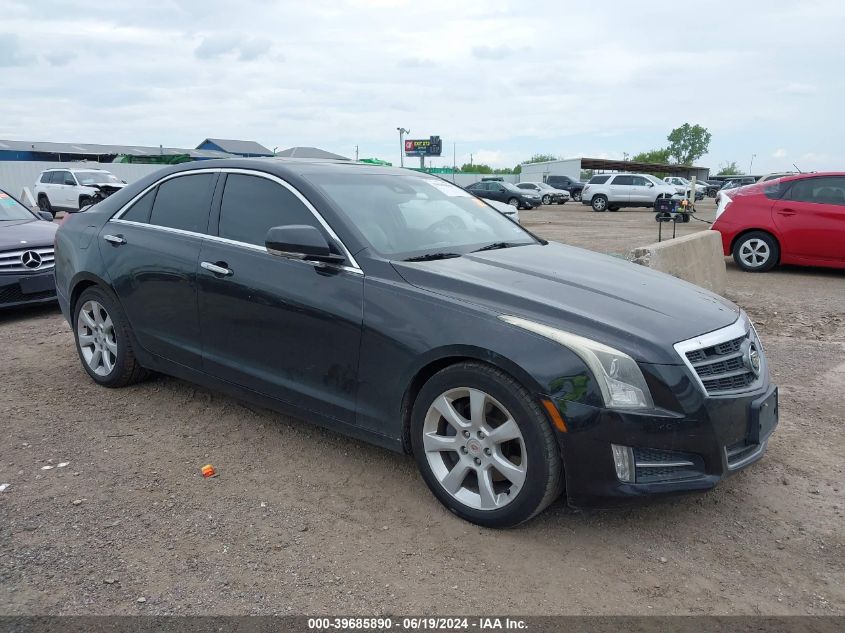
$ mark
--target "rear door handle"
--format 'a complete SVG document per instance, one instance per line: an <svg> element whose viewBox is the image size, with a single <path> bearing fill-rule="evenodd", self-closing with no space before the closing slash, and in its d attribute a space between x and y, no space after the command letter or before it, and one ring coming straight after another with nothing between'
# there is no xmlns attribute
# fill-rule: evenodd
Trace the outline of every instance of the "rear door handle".
<svg viewBox="0 0 845 633"><path fill-rule="evenodd" d="M232 275L233 271L224 265L218 265L223 263L221 262L217 264L209 262L201 262L201 267L217 275L228 276Z"/></svg>
<svg viewBox="0 0 845 633"><path fill-rule="evenodd" d="M126 240L120 235L112 235L103 235L103 239L111 243L119 246L120 245L126 244Z"/></svg>

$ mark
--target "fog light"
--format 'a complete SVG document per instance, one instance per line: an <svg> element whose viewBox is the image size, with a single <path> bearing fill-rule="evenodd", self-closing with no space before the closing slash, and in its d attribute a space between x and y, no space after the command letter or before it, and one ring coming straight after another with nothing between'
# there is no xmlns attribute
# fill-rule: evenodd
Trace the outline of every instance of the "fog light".
<svg viewBox="0 0 845 633"><path fill-rule="evenodd" d="M635 465L632 448L630 447L611 444L615 468L618 479L623 482L632 483L635 481Z"/></svg>

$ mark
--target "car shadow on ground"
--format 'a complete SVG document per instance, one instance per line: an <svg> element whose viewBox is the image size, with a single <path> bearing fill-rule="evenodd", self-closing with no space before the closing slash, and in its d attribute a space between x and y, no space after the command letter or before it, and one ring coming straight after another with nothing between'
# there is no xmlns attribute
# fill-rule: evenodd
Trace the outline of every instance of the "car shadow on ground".
<svg viewBox="0 0 845 633"><path fill-rule="evenodd" d="M0 325L4 325L27 320L55 315L61 313L57 302L27 306L26 305L13 308L0 310Z"/></svg>

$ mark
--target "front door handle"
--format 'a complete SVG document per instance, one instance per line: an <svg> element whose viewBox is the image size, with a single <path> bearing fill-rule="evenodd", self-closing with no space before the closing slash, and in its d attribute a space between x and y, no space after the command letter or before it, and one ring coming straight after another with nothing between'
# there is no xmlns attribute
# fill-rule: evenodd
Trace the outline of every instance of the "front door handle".
<svg viewBox="0 0 845 633"><path fill-rule="evenodd" d="M786 208L788 209L782 209L777 211L779 215L786 216L792 216L796 214L796 213L797 212L792 209Z"/></svg>
<svg viewBox="0 0 845 633"><path fill-rule="evenodd" d="M201 262L201 267L217 275L228 276L232 275L233 271L226 267L225 263L221 262L216 263L206 262Z"/></svg>
<svg viewBox="0 0 845 633"><path fill-rule="evenodd" d="M103 235L103 239L117 246L121 245L126 244L125 238L121 235L112 235Z"/></svg>

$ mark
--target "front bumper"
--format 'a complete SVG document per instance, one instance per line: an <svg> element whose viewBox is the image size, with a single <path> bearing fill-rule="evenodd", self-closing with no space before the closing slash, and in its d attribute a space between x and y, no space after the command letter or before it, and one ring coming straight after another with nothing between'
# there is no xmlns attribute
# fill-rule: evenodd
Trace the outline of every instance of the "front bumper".
<svg viewBox="0 0 845 633"><path fill-rule="evenodd" d="M19 306L49 303L56 300L56 290L54 274L52 269L44 272L4 274L0 275L0 309L14 308Z"/></svg>
<svg viewBox="0 0 845 633"><path fill-rule="evenodd" d="M660 368L661 378L677 378L671 393L684 395L673 409L682 409L683 413L663 408L645 413L616 411L562 400L554 401L567 424L567 432L557 434L563 460L568 501L573 506L611 506L635 499L711 489L722 479L760 459L764 453L777 421L760 431L756 410L762 402L776 402L777 387L769 383L754 391L736 396L706 396L689 379L681 367L665 366ZM615 445L631 447L638 463L649 463L650 467L637 470L635 483L623 482L618 478L611 447ZM667 464L687 464L683 466L655 467L656 463L665 459Z"/></svg>

